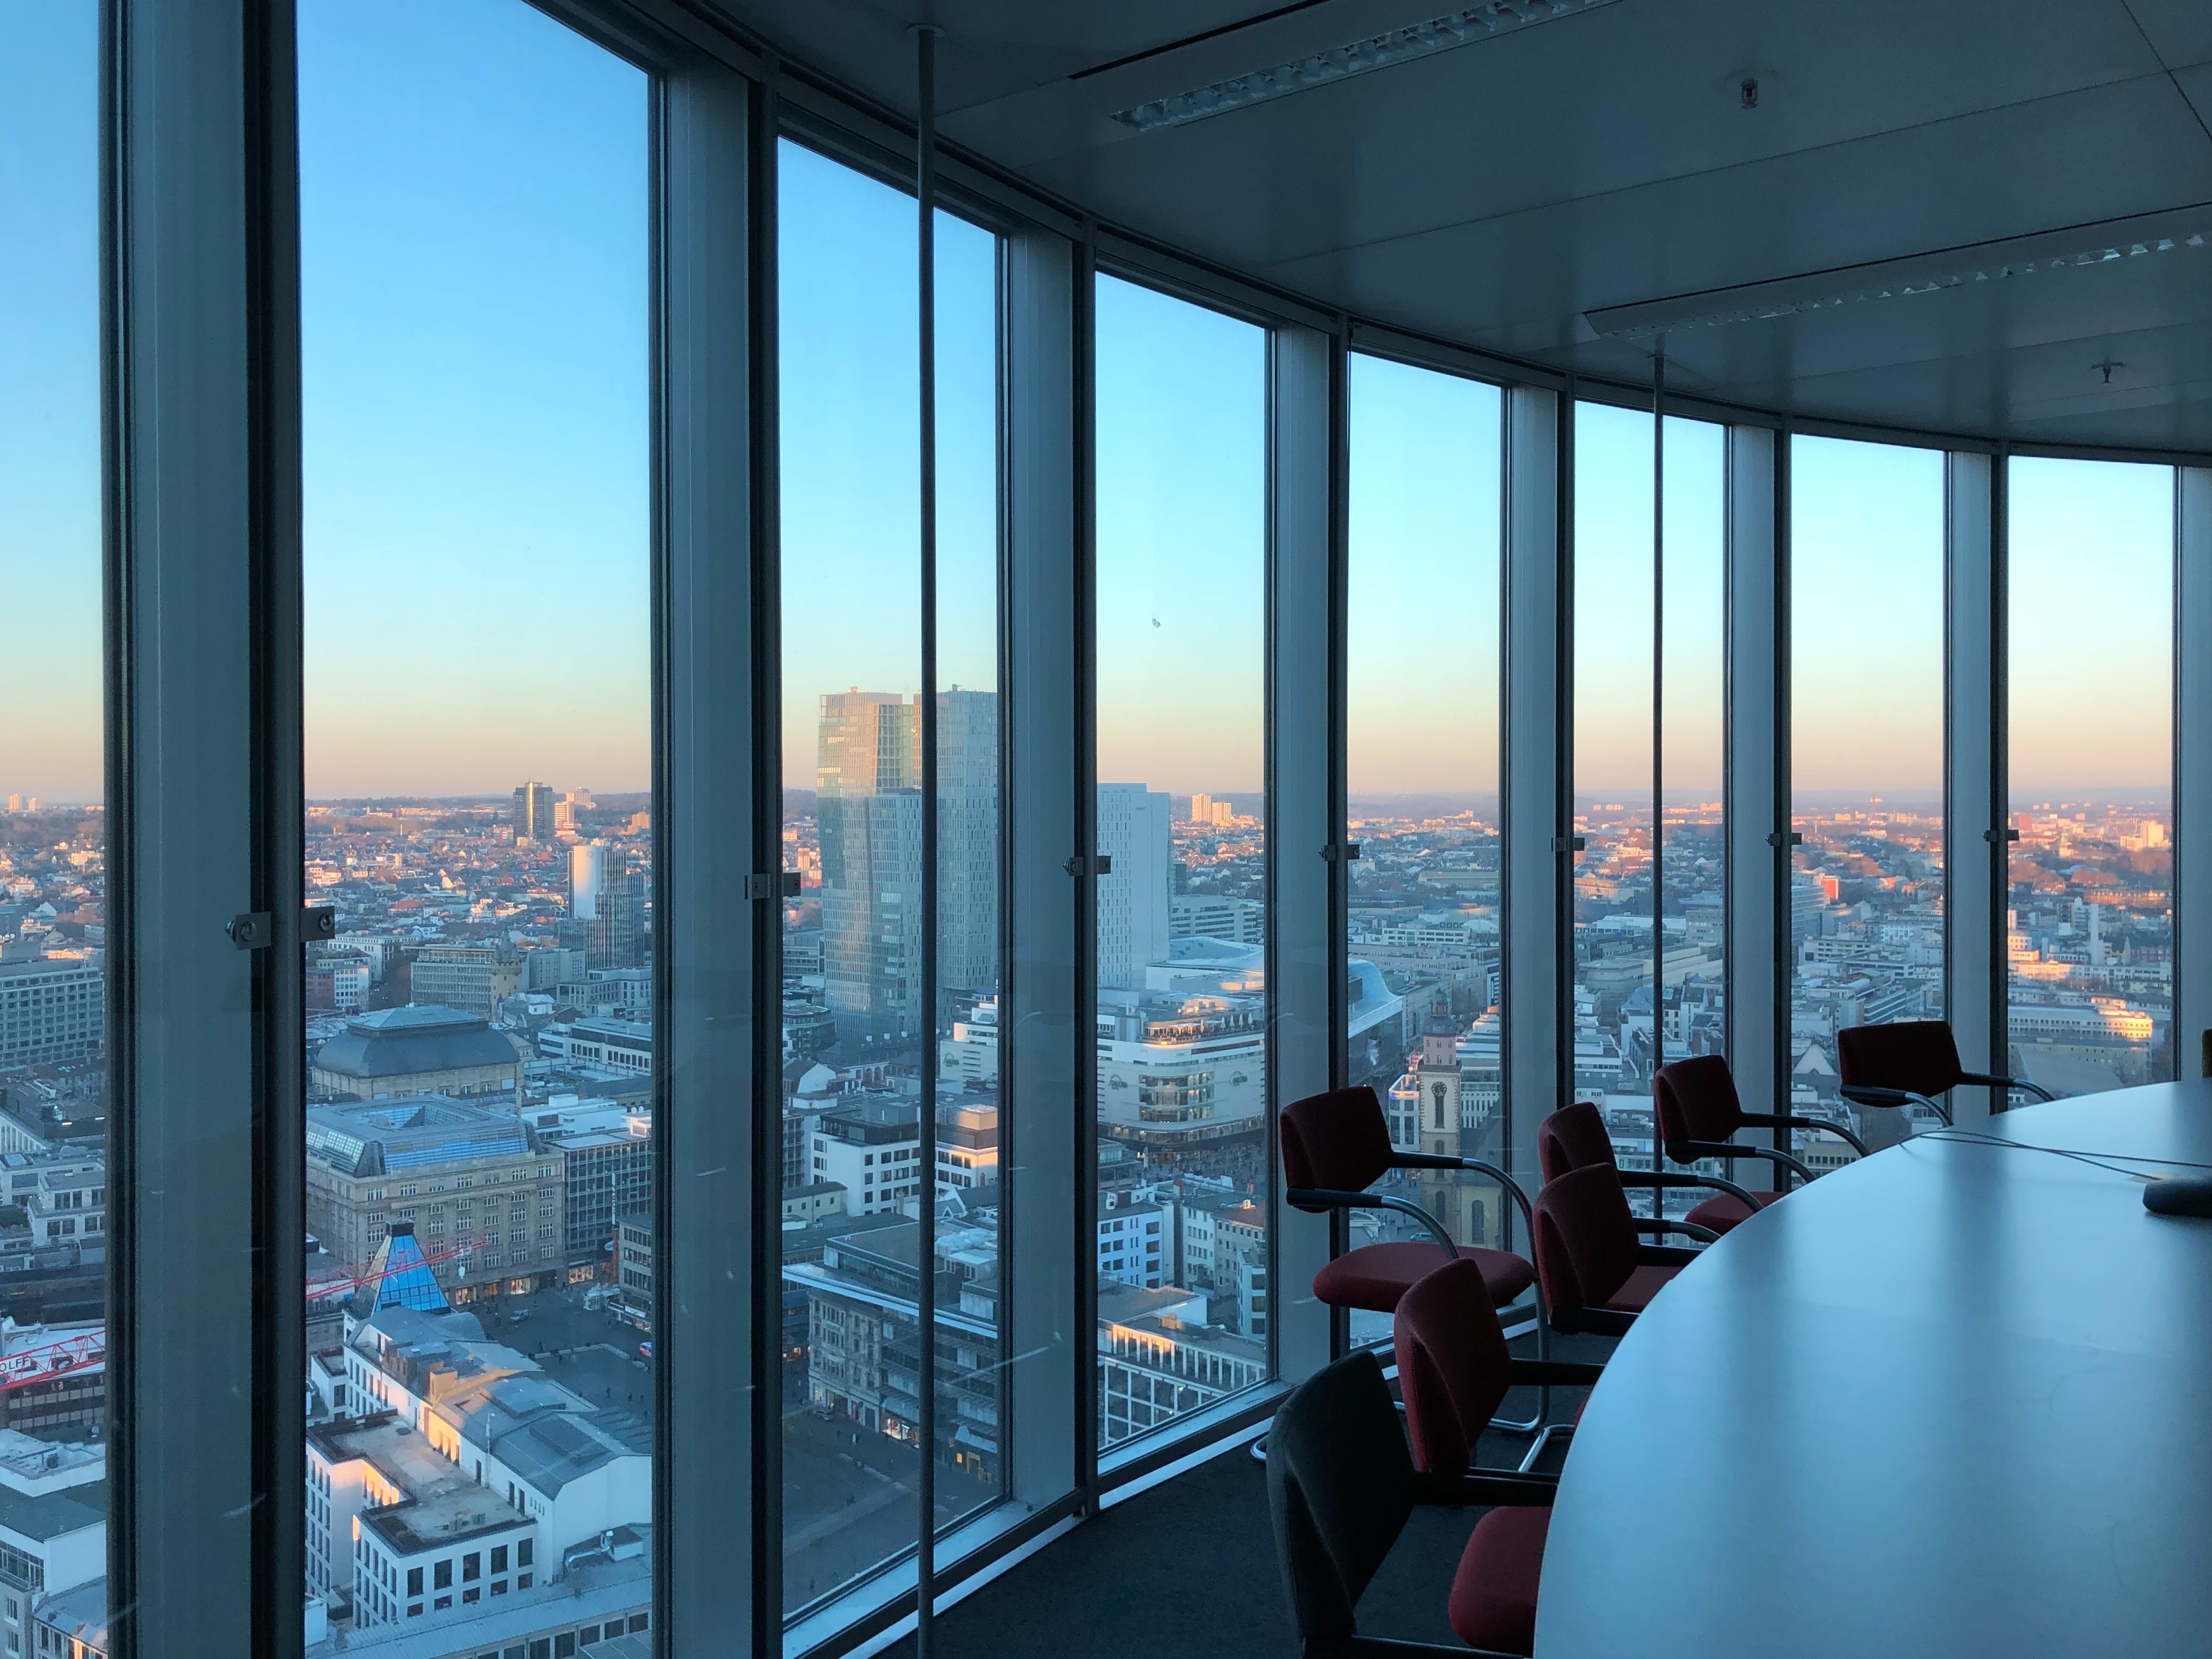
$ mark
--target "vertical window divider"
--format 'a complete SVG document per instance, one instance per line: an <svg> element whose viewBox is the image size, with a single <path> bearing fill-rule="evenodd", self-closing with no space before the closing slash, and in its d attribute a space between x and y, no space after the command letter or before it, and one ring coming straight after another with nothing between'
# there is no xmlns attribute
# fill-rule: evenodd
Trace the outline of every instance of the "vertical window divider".
<svg viewBox="0 0 2212 1659"><path fill-rule="evenodd" d="M1085 215L1077 247L1073 285L1074 566L1072 653L1074 683L1073 746L1074 847L1070 849L1075 910L1075 1016L1072 1030L1077 1121L1071 1213L1077 1339L1085 1349L1074 1389L1076 1479L1080 1516L1095 1516L1100 1509L1099 1408L1096 1373L1097 1176L1096 1133L1098 1102L1096 1016L1097 1000L1097 843L1096 582L1097 536L1096 480L1097 225Z"/></svg>
<svg viewBox="0 0 2212 1659"><path fill-rule="evenodd" d="M2212 917L2208 917L2205 896L2212 889L2212 736L2206 723L2212 719L2212 467L2184 465L2174 469L2175 600L2173 725L2175 845L2173 892L2175 967L2173 1025L2177 1078L2191 1075L2187 1035L2212 1029Z"/></svg>
<svg viewBox="0 0 2212 1659"><path fill-rule="evenodd" d="M921 755L921 937L918 1156L921 1168L916 1219L918 1437L915 1659L933 1654L936 1321L934 1236L937 1146L935 1042L939 981L939 823L937 672L937 485L935 320L935 48L941 28L927 22L914 27L917 65L916 196L917 199L920 596L921 609L919 737Z"/></svg>
<svg viewBox="0 0 2212 1659"><path fill-rule="evenodd" d="M781 63L769 53L750 89L746 148L746 327L750 574L752 866L781 871L782 857L780 417L778 148L781 122ZM747 1419L753 1447L750 1465L748 1636L751 1652L763 1656L782 1651L782 1513L781 1242L781 996L783 933L780 904L755 906L752 920L751 1178L750 1373ZM665 1274L656 1270L657 1311L673 1311ZM655 1166L668 1194L672 1158L664 1153ZM664 1219L656 1249L673 1243Z"/></svg>
<svg viewBox="0 0 2212 1659"><path fill-rule="evenodd" d="M1652 1074L1665 1063L1664 1026L1665 943L1663 928L1665 617L1664 512L1665 508L1665 337L1662 332L1655 342L1652 391L1653 428L1652 610L1652 821L1650 842L1652 863ZM1655 1172L1663 1169L1664 1160L1656 1117L1655 1083L1651 1167ZM1663 1191L1655 1185L1651 1198L1654 1218L1663 1215Z"/></svg>
<svg viewBox="0 0 2212 1659"><path fill-rule="evenodd" d="M1773 993L1771 1007L1772 1064L1769 1081L1772 1112L1784 1115L1790 1110L1791 1065L1793 1060L1791 925L1793 747L1792 738L1793 603L1792 598L1794 422L1785 421L1776 434L1773 465L1773 590L1771 619L1772 661L1771 890L1772 930L1770 944ZM1786 1129L1776 1128L1770 1144L1785 1151Z"/></svg>

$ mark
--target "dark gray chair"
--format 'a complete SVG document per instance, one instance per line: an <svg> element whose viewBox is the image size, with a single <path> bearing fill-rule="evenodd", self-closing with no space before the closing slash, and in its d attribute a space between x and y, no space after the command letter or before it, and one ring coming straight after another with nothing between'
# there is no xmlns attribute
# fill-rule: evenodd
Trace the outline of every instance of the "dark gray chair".
<svg viewBox="0 0 2212 1659"><path fill-rule="evenodd" d="M1267 1486L1277 1550L1304 1659L1356 1659L1359 1656L1468 1653L1468 1649L1360 1636L1354 1614L1358 1601L1418 1504L1496 1505L1473 1530L1449 1593L1448 1611L1453 1627L1475 1652L1499 1659L1524 1659L1532 1651L1536 1591L1554 1484L1545 1479L1490 1473L1416 1472L1379 1358L1364 1350L1338 1361L1302 1382L1280 1407L1268 1431Z"/></svg>

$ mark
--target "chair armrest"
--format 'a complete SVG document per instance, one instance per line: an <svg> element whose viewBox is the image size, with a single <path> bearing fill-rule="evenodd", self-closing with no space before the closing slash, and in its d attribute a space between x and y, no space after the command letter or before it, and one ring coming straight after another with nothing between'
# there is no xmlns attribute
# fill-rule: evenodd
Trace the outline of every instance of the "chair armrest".
<svg viewBox="0 0 2212 1659"><path fill-rule="evenodd" d="M2016 1089L2030 1092L2045 1103L2057 1098L2042 1086L2027 1079L1999 1075L1961 1072L1960 1082L2004 1091Z"/></svg>
<svg viewBox="0 0 2212 1659"><path fill-rule="evenodd" d="M1470 1470L1463 1474L1425 1473L1416 1474L1415 1501L1425 1504L1449 1507L1511 1505L1549 1508L1556 1501L1557 1480L1499 1471Z"/></svg>
<svg viewBox="0 0 2212 1659"><path fill-rule="evenodd" d="M1807 1118L1788 1114L1742 1114L1743 1121L1753 1126L1804 1129L1831 1133L1844 1139L1863 1156L1868 1155L1868 1147L1850 1129L1826 1120Z"/></svg>
<svg viewBox="0 0 2212 1659"><path fill-rule="evenodd" d="M1902 1108L1918 1097L1906 1091L1865 1085L1843 1085L1838 1091L1843 1097L1862 1105L1888 1108Z"/></svg>
<svg viewBox="0 0 2212 1659"><path fill-rule="evenodd" d="M1460 1168L1463 1160L1451 1156L1412 1152L1393 1152L1388 1167L1394 1169L1419 1169L1448 1170Z"/></svg>
<svg viewBox="0 0 2212 1659"><path fill-rule="evenodd" d="M1776 1148L1729 1142L1682 1141L1668 1144L1665 1149L1668 1156L1677 1163L1692 1164L1701 1158L1757 1158L1796 1173L1801 1179L1809 1183L1814 1178L1814 1172L1799 1159Z"/></svg>
<svg viewBox="0 0 2212 1659"><path fill-rule="evenodd" d="M1602 1364L1553 1360L1515 1358L1510 1362L1510 1380L1512 1386L1529 1386L1594 1387L1604 1374Z"/></svg>
<svg viewBox="0 0 2212 1659"><path fill-rule="evenodd" d="M1514 1659L1498 1650L1471 1649L1462 1644L1444 1644L1356 1635L1337 1638L1311 1636L1304 1638L1301 1659L1413 1659L1417 1656L1449 1656L1451 1659Z"/></svg>
<svg viewBox="0 0 2212 1659"><path fill-rule="evenodd" d="M1321 1188L1288 1188L1283 1193L1285 1201L1299 1209L1314 1212L1333 1209L1372 1208L1390 1210L1408 1215L1422 1224L1441 1246L1449 1259L1460 1259L1455 1243L1435 1217L1408 1200L1371 1193Z"/></svg>
<svg viewBox="0 0 2212 1659"><path fill-rule="evenodd" d="M1637 1231L1661 1236L1669 1233L1677 1233L1708 1243L1716 1242L1719 1236L1717 1232L1697 1224L1662 1218L1634 1217Z"/></svg>
<svg viewBox="0 0 2212 1659"><path fill-rule="evenodd" d="M1686 1266L1697 1261L1701 1253L1688 1248L1648 1245L1639 1245L1637 1258L1639 1265L1656 1266ZM1686 1224L1673 1224L1679 1226Z"/></svg>

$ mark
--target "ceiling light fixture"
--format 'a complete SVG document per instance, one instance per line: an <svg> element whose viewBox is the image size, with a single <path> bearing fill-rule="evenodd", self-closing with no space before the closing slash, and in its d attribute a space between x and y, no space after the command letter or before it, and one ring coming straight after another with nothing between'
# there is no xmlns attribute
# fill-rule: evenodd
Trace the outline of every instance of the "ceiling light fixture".
<svg viewBox="0 0 2212 1659"><path fill-rule="evenodd" d="M1115 112L1113 118L1141 133L1180 125L1608 4L1615 0L1488 0L1488 3L1457 10L1421 23L1389 31L1279 65Z"/></svg>
<svg viewBox="0 0 2212 1659"><path fill-rule="evenodd" d="M2203 249L2212 233L2212 203L1759 283L1591 310L1584 315L1600 337L1644 340L1664 333L1808 313L1863 301L1936 292L2055 270L2100 265L2182 249Z"/></svg>

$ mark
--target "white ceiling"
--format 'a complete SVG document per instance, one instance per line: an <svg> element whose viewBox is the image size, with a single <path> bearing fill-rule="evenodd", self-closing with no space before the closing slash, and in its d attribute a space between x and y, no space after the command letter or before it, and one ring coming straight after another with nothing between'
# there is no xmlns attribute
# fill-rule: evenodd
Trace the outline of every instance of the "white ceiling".
<svg viewBox="0 0 2212 1659"><path fill-rule="evenodd" d="M2048 442L2212 447L2212 0L1624 0L1176 128L1138 134L1113 112L1438 15L1445 0L1310 0L1275 16L1284 0L720 0L738 18L799 58L903 111L914 108L912 21L940 23L940 126L947 137L1115 222L1367 317L1554 367L1648 381L1650 341L1601 336L1588 313L2027 236L2037 273L1668 333L1669 384L1778 410ZM2052 270L2043 252L2101 251L2105 222L2161 213L2173 250ZM1756 293L1665 307L1676 318L1758 307ZM1923 264L1971 273L1994 256L1970 250ZM1740 107L1745 77L1759 81L1759 107Z"/></svg>

